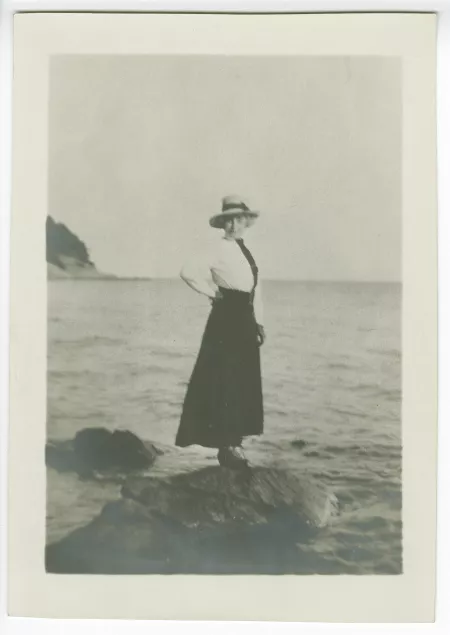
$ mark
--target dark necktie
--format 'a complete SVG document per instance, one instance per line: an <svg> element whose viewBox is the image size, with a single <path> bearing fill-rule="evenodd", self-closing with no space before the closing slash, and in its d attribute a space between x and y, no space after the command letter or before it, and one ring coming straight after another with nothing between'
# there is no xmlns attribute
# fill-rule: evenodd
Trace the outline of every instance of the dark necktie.
<svg viewBox="0 0 450 635"><path fill-rule="evenodd" d="M254 282L254 288L256 287L258 280L258 268L254 259L251 253L244 243L243 239L235 239L240 248L243 254L247 260L251 268L253 274Z"/></svg>

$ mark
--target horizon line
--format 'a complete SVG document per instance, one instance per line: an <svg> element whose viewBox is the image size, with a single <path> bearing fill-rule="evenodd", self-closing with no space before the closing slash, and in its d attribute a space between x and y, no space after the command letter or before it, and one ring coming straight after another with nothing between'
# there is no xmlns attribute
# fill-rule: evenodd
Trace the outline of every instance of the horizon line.
<svg viewBox="0 0 450 635"><path fill-rule="evenodd" d="M356 279L325 279L303 278L273 278L265 277L262 281L262 285L266 282L292 282L334 284L345 283L364 284L402 284L402 280L378 280ZM78 278L76 279L89 280L96 280L101 279L115 281L113 280L134 281L140 280L144 281L163 280L181 280L180 276L137 276L129 275L105 274L104 279L100 274L99 278ZM72 278L63 278L67 280Z"/></svg>

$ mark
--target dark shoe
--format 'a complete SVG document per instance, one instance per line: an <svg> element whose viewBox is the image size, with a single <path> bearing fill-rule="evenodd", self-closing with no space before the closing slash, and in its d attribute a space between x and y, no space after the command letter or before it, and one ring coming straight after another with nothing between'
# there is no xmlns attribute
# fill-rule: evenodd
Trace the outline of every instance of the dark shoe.
<svg viewBox="0 0 450 635"><path fill-rule="evenodd" d="M220 448L218 454L218 461L221 466L230 468L235 469L240 469L248 466L248 462L241 447L227 447L225 448Z"/></svg>

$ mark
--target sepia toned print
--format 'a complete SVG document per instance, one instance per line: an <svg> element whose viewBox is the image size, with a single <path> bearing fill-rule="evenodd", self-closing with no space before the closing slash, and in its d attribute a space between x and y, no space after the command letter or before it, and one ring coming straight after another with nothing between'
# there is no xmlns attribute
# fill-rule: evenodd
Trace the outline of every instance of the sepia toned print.
<svg viewBox="0 0 450 635"><path fill-rule="evenodd" d="M49 216L47 220L48 308L47 571L56 573L395 574L402 573L401 524L401 77L399 59L353 58L63 57L52 58L50 80Z"/></svg>
<svg viewBox="0 0 450 635"><path fill-rule="evenodd" d="M11 241L11 400L9 442L8 613L15 616L69 618L322 621L326 622L410 622L434 619L436 402L436 253L434 69L435 16L384 14L332 15L21 14L14 19L14 145Z"/></svg>

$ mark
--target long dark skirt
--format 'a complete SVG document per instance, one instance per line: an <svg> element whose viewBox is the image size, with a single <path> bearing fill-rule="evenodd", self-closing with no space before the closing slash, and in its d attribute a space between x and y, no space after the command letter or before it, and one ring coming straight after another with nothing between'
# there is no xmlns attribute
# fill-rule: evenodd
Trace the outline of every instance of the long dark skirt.
<svg viewBox="0 0 450 635"><path fill-rule="evenodd" d="M257 327L249 293L221 289L224 298L215 302L208 319L197 360L186 393L175 445L183 447L194 444L214 448L239 445L244 436L261 434L263 430L263 408L260 355L257 337Z"/></svg>

